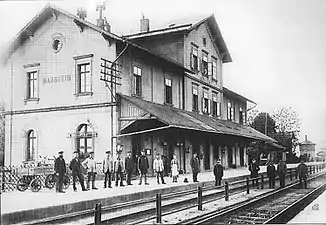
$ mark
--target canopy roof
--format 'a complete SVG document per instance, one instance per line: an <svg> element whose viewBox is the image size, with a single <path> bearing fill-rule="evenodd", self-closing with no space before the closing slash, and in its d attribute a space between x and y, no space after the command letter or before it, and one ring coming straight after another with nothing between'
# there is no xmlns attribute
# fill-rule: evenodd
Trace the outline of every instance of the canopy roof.
<svg viewBox="0 0 326 225"><path fill-rule="evenodd" d="M178 128L218 134L223 134L244 137L252 139L265 141L268 142L277 142L271 138L248 126L224 120L209 116L183 110L147 101L134 97L122 95L120 94L121 97L134 105L146 113L149 118L158 122L156 123L150 122L152 126L147 130L150 132L157 129ZM149 123L147 120L137 119L128 126L122 129L120 136L132 135L138 133L140 127L142 133L146 132L144 123ZM134 126L138 129L130 129L130 126Z"/></svg>

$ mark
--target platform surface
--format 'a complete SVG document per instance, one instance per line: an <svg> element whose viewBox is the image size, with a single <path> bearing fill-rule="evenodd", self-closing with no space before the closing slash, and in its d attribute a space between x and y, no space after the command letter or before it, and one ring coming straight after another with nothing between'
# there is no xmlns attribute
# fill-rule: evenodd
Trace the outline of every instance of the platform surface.
<svg viewBox="0 0 326 225"><path fill-rule="evenodd" d="M1 198L1 215L8 213L26 210L42 208L49 206L62 205L82 201L93 200L93 199L109 197L119 195L125 195L137 192L144 192L159 189L187 185L192 184L192 174L179 175L178 183L172 183L172 178L168 177L163 178L167 184L163 185L163 184L158 185L155 177L149 177L148 180L149 185L138 185L138 180L132 180L133 185L131 186L119 187L121 186L115 187L114 181L112 184L112 188L103 189L103 181L96 181L97 190L92 190L84 192L81 191L80 185L77 186L78 192L73 192L71 184L65 193L56 193L54 189L50 190L43 187L39 192L33 192L29 189L24 192L15 191L2 193ZM248 168L244 167L233 169L229 168L225 170L223 179L247 175L249 175ZM198 174L199 186L201 182L213 181L214 177L212 171L207 172L202 172ZM266 166L260 166L260 172L266 172ZM297 166L297 164L288 164L288 168L293 168ZM184 178L188 178L189 183L183 183ZM308 164L314 164L313 162ZM125 180L123 184L126 184Z"/></svg>

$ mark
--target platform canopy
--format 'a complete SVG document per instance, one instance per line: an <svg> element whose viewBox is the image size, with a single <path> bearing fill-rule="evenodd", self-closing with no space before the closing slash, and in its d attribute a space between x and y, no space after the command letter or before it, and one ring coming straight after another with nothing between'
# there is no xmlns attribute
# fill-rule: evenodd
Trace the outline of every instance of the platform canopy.
<svg viewBox="0 0 326 225"><path fill-rule="evenodd" d="M133 119L128 125L123 127L120 131L120 134L116 136L119 137L133 135L171 128L177 128L202 132L204 132L244 137L256 140L267 141L265 142L275 143L275 140L248 126L224 120L209 116L183 110L168 106L147 101L134 97L122 95L120 94L122 101L126 101L136 107L143 112L143 116Z"/></svg>

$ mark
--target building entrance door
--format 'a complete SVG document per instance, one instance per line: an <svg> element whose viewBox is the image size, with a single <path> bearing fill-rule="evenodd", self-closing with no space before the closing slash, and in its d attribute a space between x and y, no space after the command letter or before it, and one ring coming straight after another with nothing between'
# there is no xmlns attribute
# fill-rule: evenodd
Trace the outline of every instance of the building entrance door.
<svg viewBox="0 0 326 225"><path fill-rule="evenodd" d="M240 147L240 166L244 166L244 147Z"/></svg>
<svg viewBox="0 0 326 225"><path fill-rule="evenodd" d="M139 135L133 135L132 138L132 156L135 163L137 163L138 156L140 156L142 147L141 138L141 136Z"/></svg>
<svg viewBox="0 0 326 225"><path fill-rule="evenodd" d="M205 170L209 170L210 168L210 145L209 141L206 141L204 145L204 166Z"/></svg>
<svg viewBox="0 0 326 225"><path fill-rule="evenodd" d="M233 163L233 159L232 161L233 157L233 152L231 147L227 147L228 155L228 167L231 167Z"/></svg>

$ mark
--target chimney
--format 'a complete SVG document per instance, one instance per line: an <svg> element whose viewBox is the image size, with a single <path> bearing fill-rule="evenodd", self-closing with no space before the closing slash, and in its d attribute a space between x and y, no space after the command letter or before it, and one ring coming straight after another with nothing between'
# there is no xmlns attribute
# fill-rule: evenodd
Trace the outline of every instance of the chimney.
<svg viewBox="0 0 326 225"><path fill-rule="evenodd" d="M105 17L104 19L104 30L108 32L111 32L111 27L109 23L107 21Z"/></svg>
<svg viewBox="0 0 326 225"><path fill-rule="evenodd" d="M140 31L141 33L145 32L149 32L150 27L149 26L149 19L145 18L143 14L142 15L142 19L140 21Z"/></svg>
<svg viewBox="0 0 326 225"><path fill-rule="evenodd" d="M85 20L86 16L87 18L87 14L86 10L80 7L80 8L77 9L77 15L80 19Z"/></svg>
<svg viewBox="0 0 326 225"><path fill-rule="evenodd" d="M104 25L105 25L104 19L102 18L103 10L105 10L106 9L105 4L106 3L101 3L103 4L98 4L96 7L96 11L99 11L99 18L97 20L97 26L101 28L102 29L104 29Z"/></svg>
<svg viewBox="0 0 326 225"><path fill-rule="evenodd" d="M305 135L305 141L307 141L307 135Z"/></svg>

